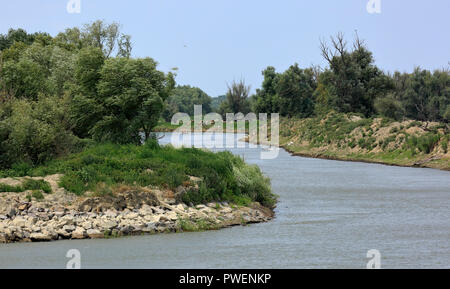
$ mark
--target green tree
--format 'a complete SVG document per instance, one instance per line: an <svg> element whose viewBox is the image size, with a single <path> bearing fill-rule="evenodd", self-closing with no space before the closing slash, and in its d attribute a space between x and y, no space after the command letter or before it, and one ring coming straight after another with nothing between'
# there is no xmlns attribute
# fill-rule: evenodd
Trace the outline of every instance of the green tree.
<svg viewBox="0 0 450 289"><path fill-rule="evenodd" d="M313 71L310 69L303 69L299 68L298 64L295 64L288 68L284 73L280 75L276 87L277 94L279 98L279 111L282 116L293 116L308 117L313 113L314 107L314 102L313 93L317 87L314 77Z"/></svg>
<svg viewBox="0 0 450 289"><path fill-rule="evenodd" d="M9 167L15 163L24 162L34 165L42 163L56 156L65 154L73 149L77 145L78 141L73 135L70 130L70 123L67 110L68 109L67 100L56 97L41 97L38 101L34 101L26 99L13 99L5 103L0 103L0 167Z"/></svg>
<svg viewBox="0 0 450 289"><path fill-rule="evenodd" d="M276 72L274 67L268 66L262 73L264 78L261 89L257 89L254 96L253 105L253 110L257 113L268 113L279 112L280 106L280 102L277 93L277 87L279 76Z"/></svg>
<svg viewBox="0 0 450 289"><path fill-rule="evenodd" d="M397 120L401 120L401 119L404 115L404 110L402 105L400 101L396 99L393 93L389 94L385 97L380 97L375 100L374 106L377 113L384 116Z"/></svg>
<svg viewBox="0 0 450 289"><path fill-rule="evenodd" d="M76 98L74 105L77 109L74 110L75 122L86 123L86 118L85 114L87 109L93 109L90 117L93 121L87 128L90 135L98 141L109 141L117 143L130 143L141 144L141 130L146 141L150 136L151 130L157 123L163 108L163 103L170 93L174 85L173 74L166 75L156 69L157 63L149 58L141 59L111 58L106 60L100 72L100 79L97 86L97 94Z"/></svg>
<svg viewBox="0 0 450 289"><path fill-rule="evenodd" d="M169 97L166 102L167 103L166 108L164 112L164 118L168 121L171 119L174 113L181 112L186 113L192 116L194 113L194 105L202 105L202 109L203 113L208 113L212 111L211 106L211 97L199 88L186 85L178 86L174 89Z"/></svg>
<svg viewBox="0 0 450 289"><path fill-rule="evenodd" d="M323 40L321 46L322 55L329 64L332 74L329 83L333 98L333 107L342 112L358 112L370 116L374 111L373 103L376 98L384 95L388 92L393 89L393 81L374 65L374 60L371 52L367 48L357 35L353 45L353 50L348 51L346 42L342 33L336 36L331 38L332 45L331 49Z"/></svg>
<svg viewBox="0 0 450 289"><path fill-rule="evenodd" d="M239 113L247 114L250 110L249 96L250 90L250 86L246 85L244 80L242 78L239 82L233 81L231 85L228 85L228 90L226 96L226 101L222 102L222 103L219 109L220 112L223 116L227 113Z"/></svg>

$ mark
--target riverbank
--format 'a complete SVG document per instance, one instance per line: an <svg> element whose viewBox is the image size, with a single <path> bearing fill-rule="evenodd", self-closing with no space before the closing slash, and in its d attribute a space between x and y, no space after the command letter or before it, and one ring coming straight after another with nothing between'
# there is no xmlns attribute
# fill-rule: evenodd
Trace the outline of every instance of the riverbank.
<svg viewBox="0 0 450 289"><path fill-rule="evenodd" d="M272 210L254 202L246 206L239 206L224 202L212 202L194 206L177 201L173 191L154 188L140 188L124 187L113 195L99 197L91 196L77 196L66 191L57 185L63 175L52 175L42 179L49 182L54 192L46 195L41 199L29 198L29 192L13 193L1 193L0 198L0 243L52 241L67 239L87 239L108 238L132 235L193 231L215 230L232 226L270 221L274 215ZM11 179L0 179L2 183L14 181ZM25 180L16 178L16 183Z"/></svg>
<svg viewBox="0 0 450 289"><path fill-rule="evenodd" d="M331 113L323 118L293 119L282 118L280 125L280 146L292 154L298 156L348 161L356 161L408 167L420 167L450 170L450 155L448 150L450 137L447 126L441 123L423 122L408 120L399 122L380 118L368 119L353 115Z"/></svg>
<svg viewBox="0 0 450 289"><path fill-rule="evenodd" d="M94 144L80 152L55 159L37 167L21 164L0 172L0 242L37 241L110 237L150 233L189 231L216 229L236 225L269 221L273 216L273 209L276 203L276 197L271 191L270 180L264 176L256 165L248 165L242 159L227 152L216 153L193 148L177 149L171 146L159 146L154 140L141 145Z"/></svg>

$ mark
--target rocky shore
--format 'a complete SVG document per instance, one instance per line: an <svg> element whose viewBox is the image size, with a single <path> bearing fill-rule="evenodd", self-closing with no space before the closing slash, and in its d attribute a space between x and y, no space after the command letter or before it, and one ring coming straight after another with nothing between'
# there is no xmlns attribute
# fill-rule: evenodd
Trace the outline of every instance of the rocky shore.
<svg viewBox="0 0 450 289"><path fill-rule="evenodd" d="M51 184L54 193L44 195L44 199L38 200L30 197L30 192L16 193L0 193L0 243L50 241L68 239L108 238L121 236L218 229L238 225L263 222L273 219L273 211L256 203L248 207L239 207L223 202L214 202L196 206L185 204L179 201L179 195L183 193L184 188L180 187L174 192L157 188L136 188L124 187L113 194L102 196L86 196L80 197L66 192L56 184L60 176L55 175L42 178ZM21 182L16 179L4 179L0 182Z"/></svg>

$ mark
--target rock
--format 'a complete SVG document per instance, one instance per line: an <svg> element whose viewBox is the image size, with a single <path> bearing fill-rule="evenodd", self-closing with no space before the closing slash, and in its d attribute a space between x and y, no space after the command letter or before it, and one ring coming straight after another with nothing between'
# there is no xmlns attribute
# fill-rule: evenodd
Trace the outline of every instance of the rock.
<svg viewBox="0 0 450 289"><path fill-rule="evenodd" d="M89 229L88 231L87 229L87 234L89 237L90 238L95 239L100 238L104 238L104 234L102 234L99 230L95 229Z"/></svg>
<svg viewBox="0 0 450 289"><path fill-rule="evenodd" d="M16 209L14 207L10 207L7 211L7 216L9 216L11 218L15 216L16 214Z"/></svg>
<svg viewBox="0 0 450 289"><path fill-rule="evenodd" d="M136 213L133 212L128 214L124 217L127 219L134 219L138 218L139 215Z"/></svg>
<svg viewBox="0 0 450 289"><path fill-rule="evenodd" d="M7 243L9 239L7 235L4 233L0 233L0 243Z"/></svg>
<svg viewBox="0 0 450 289"><path fill-rule="evenodd" d="M184 208L183 204L179 204L175 206L175 209L182 211L182 212L185 211L185 206Z"/></svg>
<svg viewBox="0 0 450 289"><path fill-rule="evenodd" d="M92 229L92 222L88 221L86 221L82 223L81 226L86 230Z"/></svg>
<svg viewBox="0 0 450 289"><path fill-rule="evenodd" d="M65 214L65 212L63 211L58 211L54 213L55 217L60 218L64 216Z"/></svg>
<svg viewBox="0 0 450 289"><path fill-rule="evenodd" d="M155 222L155 223L160 221L160 216L158 215L146 215L142 218L146 221L149 222Z"/></svg>
<svg viewBox="0 0 450 289"><path fill-rule="evenodd" d="M52 239L52 237L43 233L32 233L31 235L30 233L30 238L33 242L40 241L51 241Z"/></svg>
<svg viewBox="0 0 450 289"><path fill-rule="evenodd" d="M40 226L36 225L33 225L31 228L32 231L37 233L38 232L42 231L41 230Z"/></svg>
<svg viewBox="0 0 450 289"><path fill-rule="evenodd" d="M57 234L63 238L66 239L71 237L71 233L67 232L66 230L60 229L56 231Z"/></svg>
<svg viewBox="0 0 450 289"><path fill-rule="evenodd" d="M155 214L164 214L165 210L160 207L153 207L152 209Z"/></svg>
<svg viewBox="0 0 450 289"><path fill-rule="evenodd" d="M81 227L77 227L72 233L72 239L82 239L86 238L87 234L86 236L86 231Z"/></svg>
<svg viewBox="0 0 450 289"><path fill-rule="evenodd" d="M178 218L177 214L175 212L171 211L172 212L168 212L166 215L167 218L172 221L176 221Z"/></svg>
<svg viewBox="0 0 450 289"><path fill-rule="evenodd" d="M104 215L105 216L110 218L114 218L117 217L117 212L112 210L107 210Z"/></svg>
<svg viewBox="0 0 450 289"><path fill-rule="evenodd" d="M202 180L203 179L198 177L192 176L188 177L190 178L190 181L195 182L201 182Z"/></svg>
<svg viewBox="0 0 450 289"><path fill-rule="evenodd" d="M12 220L11 224L20 228L25 226L27 222L26 221L23 217L17 217L13 220Z"/></svg>
<svg viewBox="0 0 450 289"><path fill-rule="evenodd" d="M195 207L195 208L199 210L202 209L206 208L206 206L202 204L198 205Z"/></svg>
<svg viewBox="0 0 450 289"><path fill-rule="evenodd" d="M142 229L143 232L148 233L154 233L157 229L156 223L155 222L151 222L146 224L145 228Z"/></svg>
<svg viewBox="0 0 450 289"><path fill-rule="evenodd" d="M229 207L224 207L220 209L220 212L223 213L228 214L226 213L231 213L233 210Z"/></svg>
<svg viewBox="0 0 450 289"><path fill-rule="evenodd" d="M27 202L23 203L22 203L18 206L18 210L22 211L26 210L31 207L31 203Z"/></svg>
<svg viewBox="0 0 450 289"><path fill-rule="evenodd" d="M152 207L151 207L148 205L144 204L141 208L140 210L139 208L139 214L143 216L154 214L153 213Z"/></svg>
<svg viewBox="0 0 450 289"><path fill-rule="evenodd" d="M69 233L75 231L76 229L77 228L73 225L65 225L63 226L63 230L64 230Z"/></svg>
<svg viewBox="0 0 450 289"><path fill-rule="evenodd" d="M103 221L99 223L99 225L102 229L106 230L110 230L116 227L117 226L117 222L111 220L109 221Z"/></svg>
<svg viewBox="0 0 450 289"><path fill-rule="evenodd" d="M120 234L125 235L126 235L130 234L133 230L134 228L130 226L123 226L125 227L121 227L120 230Z"/></svg>
<svg viewBox="0 0 450 289"><path fill-rule="evenodd" d="M0 220L4 220L8 219L8 217L4 215L0 215Z"/></svg>
<svg viewBox="0 0 450 289"><path fill-rule="evenodd" d="M57 240L59 235L52 229L54 228L46 228L46 229L42 231L42 234L49 236L51 239L52 240Z"/></svg>

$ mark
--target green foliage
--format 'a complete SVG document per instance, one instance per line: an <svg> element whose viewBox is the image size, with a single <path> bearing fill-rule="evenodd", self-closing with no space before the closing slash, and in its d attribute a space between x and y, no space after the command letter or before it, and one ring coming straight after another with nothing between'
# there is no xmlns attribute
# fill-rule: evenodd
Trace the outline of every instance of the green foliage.
<svg viewBox="0 0 450 289"><path fill-rule="evenodd" d="M39 35L44 36L48 34L40 33L28 34L26 31L20 28L18 29L12 29L11 27L6 35L0 34L0 51L10 48L13 44L18 43L23 43L27 45L31 45Z"/></svg>
<svg viewBox="0 0 450 289"><path fill-rule="evenodd" d="M202 105L202 113L209 113L212 111L211 104L211 97L204 92L200 88L194 87L187 85L182 86L178 86L173 90L171 94L166 101L166 106L164 111L163 116L165 120L170 122L173 115L178 112L186 113L191 116L195 115L194 114L194 105Z"/></svg>
<svg viewBox="0 0 450 289"><path fill-rule="evenodd" d="M448 121L445 116L446 111L450 103L450 75L448 70L431 72L417 67L412 74L407 73L401 74L397 72L393 77L395 81L395 93L397 98L401 101L405 111L405 116L409 118L421 120L444 121Z"/></svg>
<svg viewBox="0 0 450 289"><path fill-rule="evenodd" d="M37 180L26 178L21 185L15 186L8 185L0 183L0 192L23 192L29 190L43 192L47 194L53 193L51 187L49 183L43 180Z"/></svg>
<svg viewBox="0 0 450 289"><path fill-rule="evenodd" d="M391 118L396 120L400 120L404 115L404 112L403 107L400 101L396 100L393 95L389 95L386 97L380 97L376 99L374 105L376 112L386 117Z"/></svg>
<svg viewBox="0 0 450 289"><path fill-rule="evenodd" d="M105 144L92 146L82 152L70 155L66 157L48 162L45 166L34 168L27 171L31 175L46 175L58 173L65 174L59 183L69 191L81 195L87 191L96 192L100 190L104 191L120 184L135 186L148 186L152 185L174 189L189 180L188 176L196 176L203 180L199 185L199 189L187 192L183 197L184 201L195 204L213 201L228 201L240 204L247 204L252 201L257 201L266 206L274 206L275 198L271 192L269 181L256 166L249 166L241 159L228 152L214 153L192 148L176 149L170 146L159 147L153 140L142 146L130 145ZM4 175L14 176L14 170L0 171L0 176Z"/></svg>
<svg viewBox="0 0 450 289"><path fill-rule="evenodd" d="M448 70L437 70L432 72L418 68L411 74L395 72L392 76L386 74L374 64L374 59L372 53L357 36L353 44L353 49L348 49L343 35L339 34L333 38L331 47L324 42L321 43L321 52L329 66L323 70L315 67L300 69L297 64L290 67L283 73L277 73L274 67L267 67L263 72L264 79L261 87L252 98L252 109L258 113L279 113L283 116L310 117L313 113L317 116L325 115L331 110L347 113L360 113L367 117L371 117L378 114L398 121L404 117L425 121L443 121L448 122L450 118L450 75Z"/></svg>
<svg viewBox="0 0 450 289"><path fill-rule="evenodd" d="M211 110L215 112L218 112L221 105L226 99L226 95L219 95L221 96L211 98ZM449 111L450 113L450 110ZM449 115L450 117L450 114Z"/></svg>
<svg viewBox="0 0 450 289"><path fill-rule="evenodd" d="M417 150L418 151L423 153L428 154L432 151L441 138L441 135L430 132L424 135L420 136L408 136L406 140L406 147L410 149L413 154L415 154Z"/></svg>
<svg viewBox="0 0 450 289"><path fill-rule="evenodd" d="M372 115L374 110L373 105L373 101L378 97L384 95L388 91L393 88L393 84L392 80L373 64L374 60L371 52L365 47L363 42L356 36L353 47L351 51L347 49L343 34L338 34L334 39L332 36L332 48L328 47L326 43L322 42L321 48L323 56L330 66L331 73L327 83L333 96L332 101L333 107L342 112L355 112L362 113L366 116Z"/></svg>
<svg viewBox="0 0 450 289"><path fill-rule="evenodd" d="M308 117L314 112L314 98L313 94L317 86L316 82L314 78L314 73L313 69L303 69L299 68L298 64L294 64L287 69L284 73L276 73L274 67L269 67L263 71L264 79L262 89L258 89L256 94L253 98L253 108L256 112L267 113L279 113L283 116L291 116Z"/></svg>
<svg viewBox="0 0 450 289"><path fill-rule="evenodd" d="M449 152L448 151L448 144L450 137L450 135L446 134L448 135L446 135L442 138L441 145L441 146L445 153Z"/></svg>
<svg viewBox="0 0 450 289"><path fill-rule="evenodd" d="M32 191L31 196L31 197L36 199L37 200L43 200L44 198L44 196L41 191Z"/></svg>
<svg viewBox="0 0 450 289"><path fill-rule="evenodd" d="M40 164L56 156L65 154L77 145L78 140L70 131L66 101L55 97L43 97L37 101L21 100L15 100L5 103L0 103L0 167L10 167L16 163L21 163Z"/></svg>
<svg viewBox="0 0 450 289"><path fill-rule="evenodd" d="M226 100L220 104L219 112L223 117L227 113L240 113L247 114L250 110L250 104L249 100L250 86L246 85L244 80L240 80L239 82L233 81L231 85L228 86L228 90L226 96Z"/></svg>

